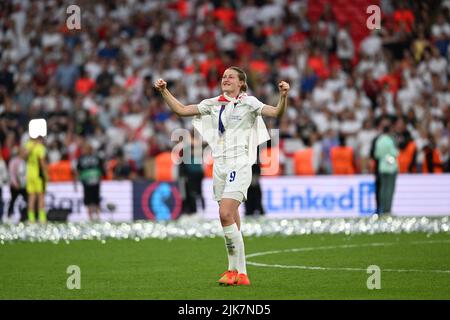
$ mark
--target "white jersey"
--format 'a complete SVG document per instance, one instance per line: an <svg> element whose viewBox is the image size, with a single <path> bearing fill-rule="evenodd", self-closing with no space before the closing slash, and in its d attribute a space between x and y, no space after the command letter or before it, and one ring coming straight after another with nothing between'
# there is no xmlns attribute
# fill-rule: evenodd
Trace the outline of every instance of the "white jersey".
<svg viewBox="0 0 450 320"><path fill-rule="evenodd" d="M209 115L211 123L209 132L202 132L203 136L207 135L213 143L208 142L212 149L213 158L221 157L227 159L240 157L244 155L248 155L252 131L255 127L255 123L262 110L264 104L255 97L246 95L244 92L235 99L223 95L208 99L203 100L198 106L199 111L202 116ZM267 131L264 125L264 130Z"/></svg>

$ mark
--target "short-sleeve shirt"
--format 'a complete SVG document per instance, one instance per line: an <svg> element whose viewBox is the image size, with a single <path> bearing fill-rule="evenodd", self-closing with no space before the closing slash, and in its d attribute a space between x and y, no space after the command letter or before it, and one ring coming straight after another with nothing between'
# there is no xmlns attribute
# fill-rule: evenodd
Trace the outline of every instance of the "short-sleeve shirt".
<svg viewBox="0 0 450 320"><path fill-rule="evenodd" d="M379 172L383 174L384 173L390 173L390 174L398 172L398 161L397 163L398 150L392 137L386 134L382 134L377 140L376 138L375 147L375 156L379 163Z"/></svg>
<svg viewBox="0 0 450 320"><path fill-rule="evenodd" d="M38 142L30 140L26 143L25 148L28 153L26 175L28 180L29 179L37 178L41 177L40 166L39 160L45 158L46 154L46 149L44 145Z"/></svg>
<svg viewBox="0 0 450 320"><path fill-rule="evenodd" d="M78 160L77 166L77 170L79 173L79 178L83 185L93 186L95 185L99 185L103 174L104 176L103 162L101 158L95 155L82 155Z"/></svg>
<svg viewBox="0 0 450 320"><path fill-rule="evenodd" d="M210 115L211 117L213 132L206 134L214 134L218 135L218 147L213 149L213 157L236 158L248 153L249 140L251 131L256 119L261 113L264 104L255 97L244 95L233 101L228 101L222 96L220 96L204 100L198 104L198 108L201 115ZM221 116L222 122L225 129L223 133L219 132L219 115ZM224 107L222 112L220 110Z"/></svg>

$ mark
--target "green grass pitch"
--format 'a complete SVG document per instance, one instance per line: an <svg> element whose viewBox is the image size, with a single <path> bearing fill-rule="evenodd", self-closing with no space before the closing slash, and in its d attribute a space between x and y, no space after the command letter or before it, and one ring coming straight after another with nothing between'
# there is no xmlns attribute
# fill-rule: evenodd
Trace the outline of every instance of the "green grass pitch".
<svg viewBox="0 0 450 320"><path fill-rule="evenodd" d="M257 237L245 237L247 255L273 250L271 254L250 257L249 261L256 263L282 266L276 267L248 265L248 272L253 285L249 287L222 287L215 282L227 266L224 242L221 238L158 240L149 239L137 242L129 240L85 241L74 241L68 244L15 242L0 245L0 299L192 299L197 300L220 299L232 300L241 299L450 299L450 272L435 272L450 270L450 234L427 235L422 233L409 234L345 235L321 235ZM79 265L81 272L81 289L70 290L65 286L69 276L66 272L69 265ZM369 265L378 265L381 271L380 278L381 289L368 290L367 280L371 275L366 270ZM289 253L286 249L301 249Z"/></svg>

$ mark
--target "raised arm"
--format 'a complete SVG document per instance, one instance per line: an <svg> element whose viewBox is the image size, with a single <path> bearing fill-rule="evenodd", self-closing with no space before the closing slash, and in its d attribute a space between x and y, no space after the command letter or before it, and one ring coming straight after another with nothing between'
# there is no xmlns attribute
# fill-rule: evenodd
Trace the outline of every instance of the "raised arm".
<svg viewBox="0 0 450 320"><path fill-rule="evenodd" d="M263 116L274 117L274 118L281 117L284 113L287 106L287 95L290 88L290 84L284 81L281 81L278 85L279 90L280 94L279 100L276 107L271 106L269 105L265 105L262 109L261 113Z"/></svg>
<svg viewBox="0 0 450 320"><path fill-rule="evenodd" d="M160 79L155 82L154 86L156 90L160 92L164 100L173 112L179 116L193 116L201 114L198 109L197 105L189 105L185 106L174 97L167 88L167 82L162 79Z"/></svg>

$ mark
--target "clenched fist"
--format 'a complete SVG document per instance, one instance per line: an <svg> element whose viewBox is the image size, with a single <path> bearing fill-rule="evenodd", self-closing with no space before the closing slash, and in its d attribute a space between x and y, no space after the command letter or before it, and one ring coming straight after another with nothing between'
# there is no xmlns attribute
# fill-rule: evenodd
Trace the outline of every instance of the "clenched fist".
<svg viewBox="0 0 450 320"><path fill-rule="evenodd" d="M286 96L290 88L290 87L289 83L288 83L284 81L280 81L278 85L279 90L280 94L280 95L285 96Z"/></svg>
<svg viewBox="0 0 450 320"><path fill-rule="evenodd" d="M161 92L165 90L167 87L167 82L162 79L158 79L154 84L155 89Z"/></svg>

